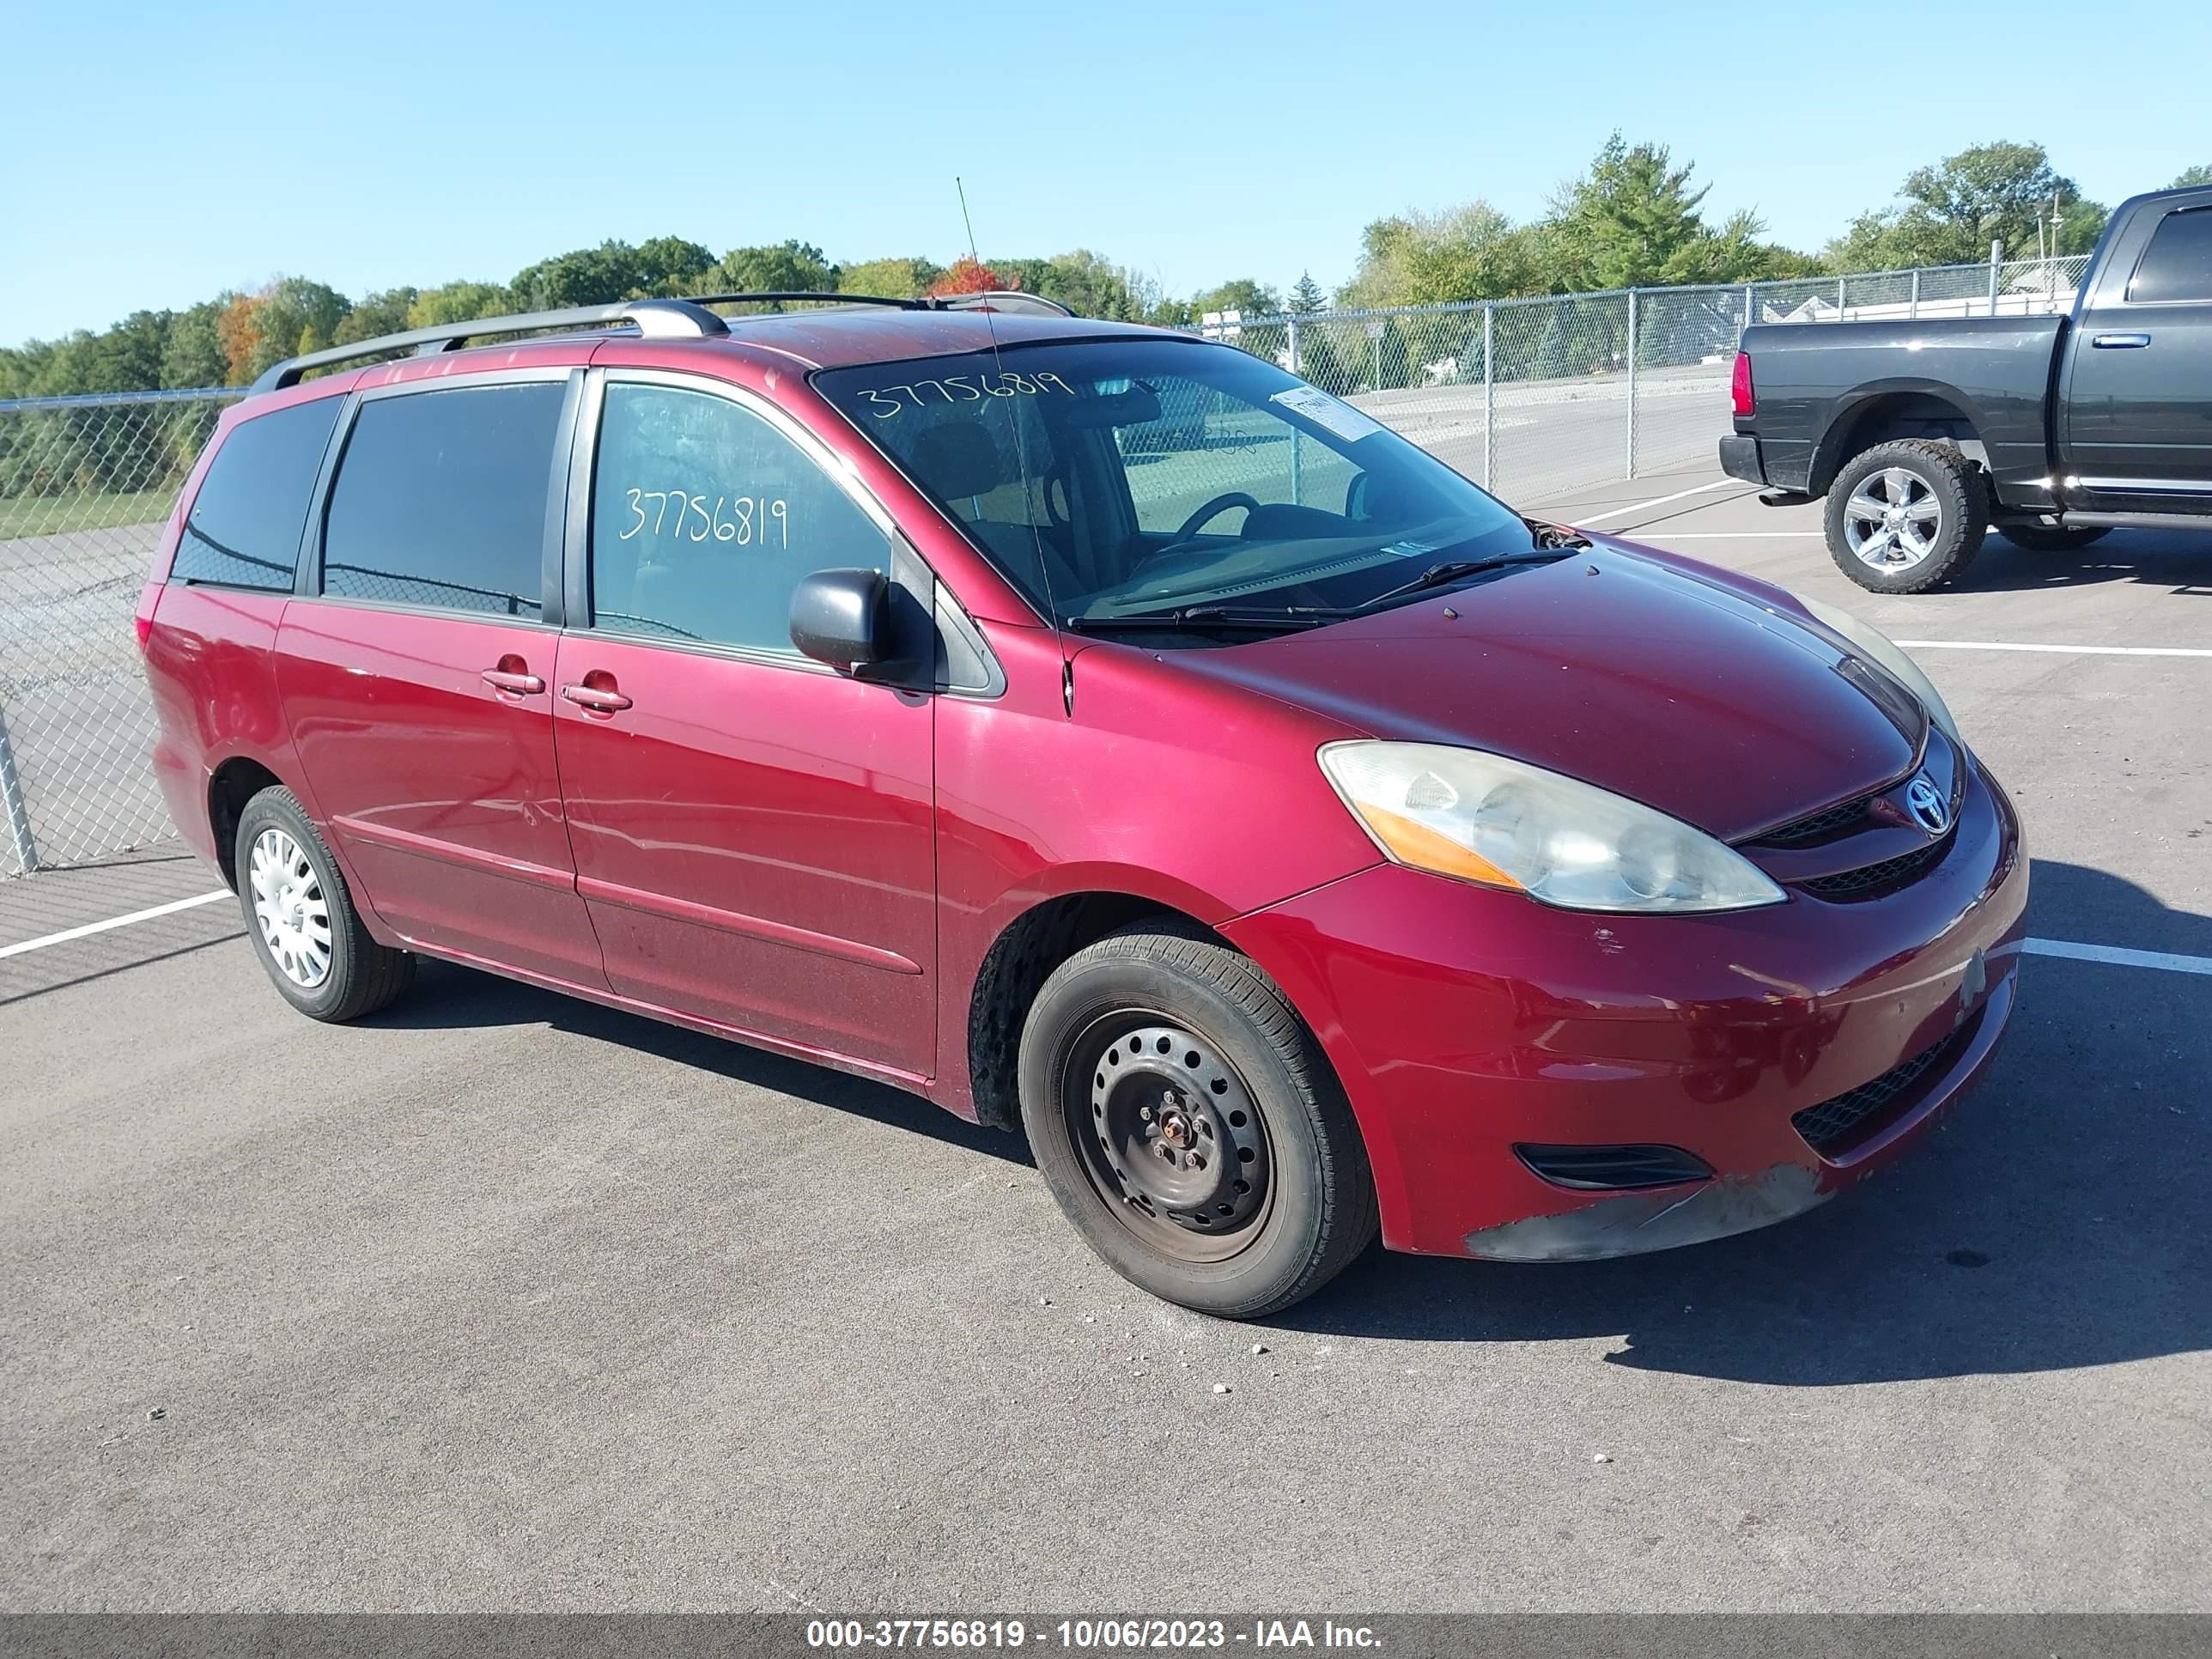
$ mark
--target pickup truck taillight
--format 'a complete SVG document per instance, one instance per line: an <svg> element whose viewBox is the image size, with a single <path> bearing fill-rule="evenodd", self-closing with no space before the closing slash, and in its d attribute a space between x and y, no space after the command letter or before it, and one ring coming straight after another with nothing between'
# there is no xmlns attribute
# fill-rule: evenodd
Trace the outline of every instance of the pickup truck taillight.
<svg viewBox="0 0 2212 1659"><path fill-rule="evenodd" d="M1735 358L1731 381L1732 412L1738 416L1750 416L1755 413L1755 401L1751 361L1747 353L1740 350Z"/></svg>

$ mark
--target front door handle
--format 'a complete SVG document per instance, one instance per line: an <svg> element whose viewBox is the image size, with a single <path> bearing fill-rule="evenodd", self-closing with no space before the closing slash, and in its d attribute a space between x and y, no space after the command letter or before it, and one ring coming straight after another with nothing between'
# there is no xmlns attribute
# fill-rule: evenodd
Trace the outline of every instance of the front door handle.
<svg viewBox="0 0 2212 1659"><path fill-rule="evenodd" d="M543 693L546 690L544 679L532 673L497 668L483 671L481 677L483 683L499 691L517 696L532 696Z"/></svg>
<svg viewBox="0 0 2212 1659"><path fill-rule="evenodd" d="M2147 333L2112 333L2093 336L2092 344L2094 349L2146 349L2151 342L2151 336Z"/></svg>
<svg viewBox="0 0 2212 1659"><path fill-rule="evenodd" d="M596 685L590 683L591 678L611 677L588 677L586 683L562 685L560 691L562 697L593 713L610 714L632 707L632 700L615 689L611 684Z"/></svg>

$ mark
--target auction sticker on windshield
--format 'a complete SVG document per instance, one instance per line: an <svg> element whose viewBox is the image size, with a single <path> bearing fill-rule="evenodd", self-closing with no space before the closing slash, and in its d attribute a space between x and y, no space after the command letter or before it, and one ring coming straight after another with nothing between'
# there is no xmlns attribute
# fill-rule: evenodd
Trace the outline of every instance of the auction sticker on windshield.
<svg viewBox="0 0 2212 1659"><path fill-rule="evenodd" d="M1310 419L1346 441L1357 441L1384 428L1358 410L1313 387L1301 386L1276 392L1270 400Z"/></svg>

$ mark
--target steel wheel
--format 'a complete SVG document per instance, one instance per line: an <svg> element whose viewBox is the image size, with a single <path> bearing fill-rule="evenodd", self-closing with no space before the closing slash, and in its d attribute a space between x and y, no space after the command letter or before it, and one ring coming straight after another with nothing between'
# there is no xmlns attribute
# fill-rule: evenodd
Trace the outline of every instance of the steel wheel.
<svg viewBox="0 0 2212 1659"><path fill-rule="evenodd" d="M1906 468L1892 466L1870 474L1850 493L1844 507L1844 534L1850 553L1870 568L1891 574L1923 562L1939 546L1942 527L1942 503L1925 480Z"/></svg>
<svg viewBox="0 0 2212 1659"><path fill-rule="evenodd" d="M1273 1182L1273 1156L1264 1121L1247 1082L1216 1045L1180 1023L1133 1012L1102 1018L1082 1035L1066 1074L1064 1108L1086 1176L1119 1222L1157 1250L1185 1262L1219 1262L1251 1243L1267 1218Z"/></svg>
<svg viewBox="0 0 2212 1659"><path fill-rule="evenodd" d="M299 842L283 830L270 827L257 836L251 850L249 876L253 915L274 962L290 981L305 989L319 987L331 972L332 939L329 908L316 872Z"/></svg>

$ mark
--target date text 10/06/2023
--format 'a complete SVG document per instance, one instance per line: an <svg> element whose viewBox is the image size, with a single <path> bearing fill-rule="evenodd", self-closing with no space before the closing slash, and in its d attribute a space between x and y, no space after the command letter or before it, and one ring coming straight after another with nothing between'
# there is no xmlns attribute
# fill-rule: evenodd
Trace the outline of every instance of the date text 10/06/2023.
<svg viewBox="0 0 2212 1659"><path fill-rule="evenodd" d="M931 1618L809 1620L805 1635L809 1647L832 1650L982 1648L1012 1649L1030 1645L1073 1651L1130 1651L1210 1649L1378 1649L1382 1644L1371 1627L1327 1620L1261 1619L1238 1625L1218 1619L1126 1618L1069 1619L1030 1626L1020 1620Z"/></svg>

